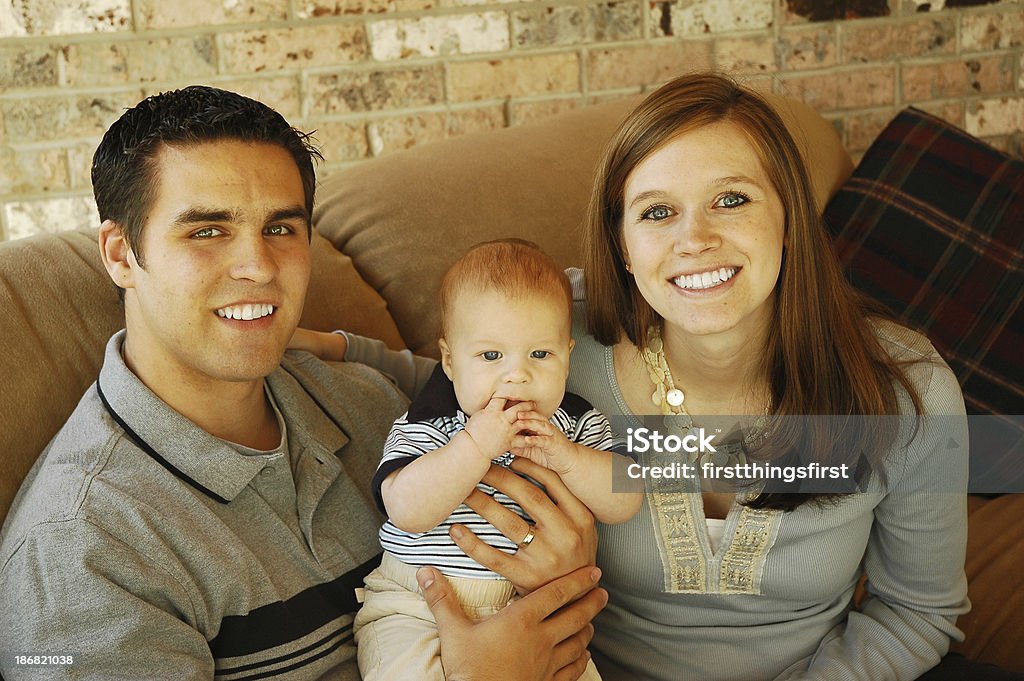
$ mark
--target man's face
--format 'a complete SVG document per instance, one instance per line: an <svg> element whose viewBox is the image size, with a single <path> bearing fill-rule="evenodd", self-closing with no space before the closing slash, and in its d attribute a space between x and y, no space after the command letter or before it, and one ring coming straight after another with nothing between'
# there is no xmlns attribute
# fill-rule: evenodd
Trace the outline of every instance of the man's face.
<svg viewBox="0 0 1024 681"><path fill-rule="evenodd" d="M296 163L287 150L272 144L222 140L187 146L165 146L158 152L155 197L142 232L141 247L146 256L143 270L130 253L119 285L125 288L126 338L125 357L129 367L157 394L170 387L210 390L225 382L249 382L263 378L276 368L300 317L310 274L309 225L302 183Z"/></svg>

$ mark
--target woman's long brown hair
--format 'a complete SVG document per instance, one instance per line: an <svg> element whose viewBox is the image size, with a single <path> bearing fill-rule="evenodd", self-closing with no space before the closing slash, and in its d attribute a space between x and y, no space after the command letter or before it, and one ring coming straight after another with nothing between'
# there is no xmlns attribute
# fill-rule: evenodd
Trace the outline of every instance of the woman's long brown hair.
<svg viewBox="0 0 1024 681"><path fill-rule="evenodd" d="M731 122L742 129L758 155L785 208L784 249L772 320L764 349L762 370L770 385L773 415L879 416L900 414L898 385L906 391L917 415L923 411L920 396L899 363L882 348L870 319L881 312L847 283L814 202L807 170L793 138L777 113L764 99L721 74L699 73L680 77L652 93L621 124L605 152L592 193L584 233L585 269L589 332L605 346L617 343L622 332L639 348L644 341L648 327L663 321L641 295L626 268L621 246L625 186L630 174L644 159L677 135L717 122ZM815 425L797 427L794 419L778 419L782 426L772 437L772 452L810 451L822 465L829 465L836 448L862 453L862 471L881 472L881 460L898 438L896 419L880 419L877 427L844 430L840 419L814 420ZM792 509L819 495L766 491L747 503L751 507Z"/></svg>

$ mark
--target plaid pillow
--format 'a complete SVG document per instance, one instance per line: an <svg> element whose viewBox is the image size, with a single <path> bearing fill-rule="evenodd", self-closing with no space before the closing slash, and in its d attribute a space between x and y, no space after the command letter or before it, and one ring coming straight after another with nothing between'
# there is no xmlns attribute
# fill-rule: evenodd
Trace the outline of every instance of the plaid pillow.
<svg viewBox="0 0 1024 681"><path fill-rule="evenodd" d="M901 112L875 140L852 175L824 210L842 262L855 286L888 306L905 324L927 335L955 372L962 387L969 414L1024 414L1024 205L1024 162L1012 159L948 123L912 107Z"/></svg>

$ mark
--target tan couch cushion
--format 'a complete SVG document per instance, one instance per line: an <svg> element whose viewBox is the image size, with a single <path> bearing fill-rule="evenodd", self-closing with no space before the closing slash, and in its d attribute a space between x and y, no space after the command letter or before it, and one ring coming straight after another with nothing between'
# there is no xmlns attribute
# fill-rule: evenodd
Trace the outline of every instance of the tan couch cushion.
<svg viewBox="0 0 1024 681"><path fill-rule="evenodd" d="M339 171L323 184L314 218L318 230L352 258L361 274L389 301L393 315L410 348L419 353L437 356L438 322L436 292L442 274L466 248L481 241L514 236L536 241L564 266L580 263L579 231L599 156L618 123L640 100L633 98L590 107L536 124L461 137L382 157ZM809 159L819 205L823 206L852 170L852 164L831 125L801 102L771 98Z"/></svg>
<svg viewBox="0 0 1024 681"><path fill-rule="evenodd" d="M0 244L0 371L2 382L0 402L3 424L0 434L0 515L2 520L20 483L42 449L63 424L86 389L97 377L106 341L112 333L123 326L123 313L115 290L100 262L95 230L44 236ZM348 257L336 251L327 240L315 234L312 251L313 275L301 324L317 329L352 328L383 339L394 348L405 347L381 297L359 277Z"/></svg>

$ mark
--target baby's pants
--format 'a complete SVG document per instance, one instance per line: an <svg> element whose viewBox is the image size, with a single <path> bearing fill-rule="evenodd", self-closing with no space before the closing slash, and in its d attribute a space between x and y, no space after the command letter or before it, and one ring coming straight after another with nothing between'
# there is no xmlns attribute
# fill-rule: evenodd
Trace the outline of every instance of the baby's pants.
<svg viewBox="0 0 1024 681"><path fill-rule="evenodd" d="M403 563L385 551L381 566L366 576L363 605L355 619L354 626L359 668L364 681L444 681L436 622L420 591L415 576L417 568ZM507 580L496 580L447 577L468 617L478 619L494 614L506 605L515 595L514 587ZM601 681L592 660L580 680L585 681Z"/></svg>

